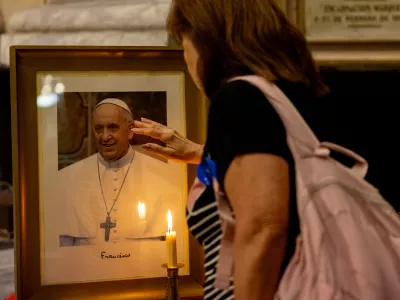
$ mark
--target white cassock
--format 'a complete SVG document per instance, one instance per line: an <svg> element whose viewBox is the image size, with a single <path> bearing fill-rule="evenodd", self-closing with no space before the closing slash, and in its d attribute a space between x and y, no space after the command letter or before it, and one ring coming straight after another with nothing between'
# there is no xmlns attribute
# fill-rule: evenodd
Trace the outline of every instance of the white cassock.
<svg viewBox="0 0 400 300"><path fill-rule="evenodd" d="M181 191L179 186L169 181L168 163L154 158L130 148L127 154L118 161L110 162L106 161L97 153L59 171L60 197L62 207L59 228L60 246L98 245L104 243L117 243L131 238L152 237L165 235L167 211L172 201L179 201ZM110 221L116 225L109 231L109 242L105 241L105 229L100 225L106 221L107 213L109 211ZM144 203L146 208L146 219L140 219L138 211L139 202Z"/></svg>

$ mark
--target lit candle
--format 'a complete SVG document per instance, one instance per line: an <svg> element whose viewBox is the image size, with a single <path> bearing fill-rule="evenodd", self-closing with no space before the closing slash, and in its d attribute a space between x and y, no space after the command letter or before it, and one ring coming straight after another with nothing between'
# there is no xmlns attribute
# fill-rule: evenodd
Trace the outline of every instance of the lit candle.
<svg viewBox="0 0 400 300"><path fill-rule="evenodd" d="M177 258L176 237L176 232L172 230L172 215L170 210L168 210L168 230L166 234L167 252L168 263L168 267L177 267Z"/></svg>
<svg viewBox="0 0 400 300"><path fill-rule="evenodd" d="M146 216L146 207L144 203L140 202L138 204L138 211L139 219L141 220L145 220Z"/></svg>

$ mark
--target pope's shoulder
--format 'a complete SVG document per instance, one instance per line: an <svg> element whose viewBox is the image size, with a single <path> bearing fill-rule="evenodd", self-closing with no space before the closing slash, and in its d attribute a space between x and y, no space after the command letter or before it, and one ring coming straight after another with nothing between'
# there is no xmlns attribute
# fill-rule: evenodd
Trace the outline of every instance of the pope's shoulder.
<svg viewBox="0 0 400 300"><path fill-rule="evenodd" d="M96 165L97 159L96 160L97 154L98 153L96 153L92 155L79 161L72 164L60 170L59 171L59 175L63 176L64 175L71 175L80 173L88 170L89 165Z"/></svg>
<svg viewBox="0 0 400 300"><path fill-rule="evenodd" d="M96 153L88 157L70 165L60 170L59 173L60 176L66 176L69 178L74 178L70 176L72 176L84 173L96 167L97 159L97 153ZM167 167L168 164L166 160L150 154L145 151L139 147L131 147L134 151L134 156L135 154L134 160L139 161L148 167L154 167L161 168Z"/></svg>
<svg viewBox="0 0 400 300"><path fill-rule="evenodd" d="M161 157L154 154L152 154L142 149L141 147L134 146L131 148L133 148L135 155L135 159L139 160L143 163L147 165L151 165L156 167L160 167L167 166L169 162L165 159Z"/></svg>

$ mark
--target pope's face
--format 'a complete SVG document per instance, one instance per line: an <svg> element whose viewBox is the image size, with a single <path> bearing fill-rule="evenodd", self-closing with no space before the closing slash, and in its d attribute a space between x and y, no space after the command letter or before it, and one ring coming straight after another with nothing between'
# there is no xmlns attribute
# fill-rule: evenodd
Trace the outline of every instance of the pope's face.
<svg viewBox="0 0 400 300"><path fill-rule="evenodd" d="M120 159L127 153L130 146L129 142L134 135L130 129L131 122L126 119L123 109L113 104L102 104L93 112L93 129L96 141L98 151L103 158L108 161L114 161Z"/></svg>

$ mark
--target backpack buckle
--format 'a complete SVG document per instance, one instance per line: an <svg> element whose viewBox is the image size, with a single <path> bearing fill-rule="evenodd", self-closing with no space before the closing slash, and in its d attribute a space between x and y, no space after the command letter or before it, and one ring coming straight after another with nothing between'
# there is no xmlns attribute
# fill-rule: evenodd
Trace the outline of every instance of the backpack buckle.
<svg viewBox="0 0 400 300"><path fill-rule="evenodd" d="M326 148L322 147L321 147L319 148L318 148L314 151L314 155L318 157L325 158L329 157L330 155L330 150Z"/></svg>

